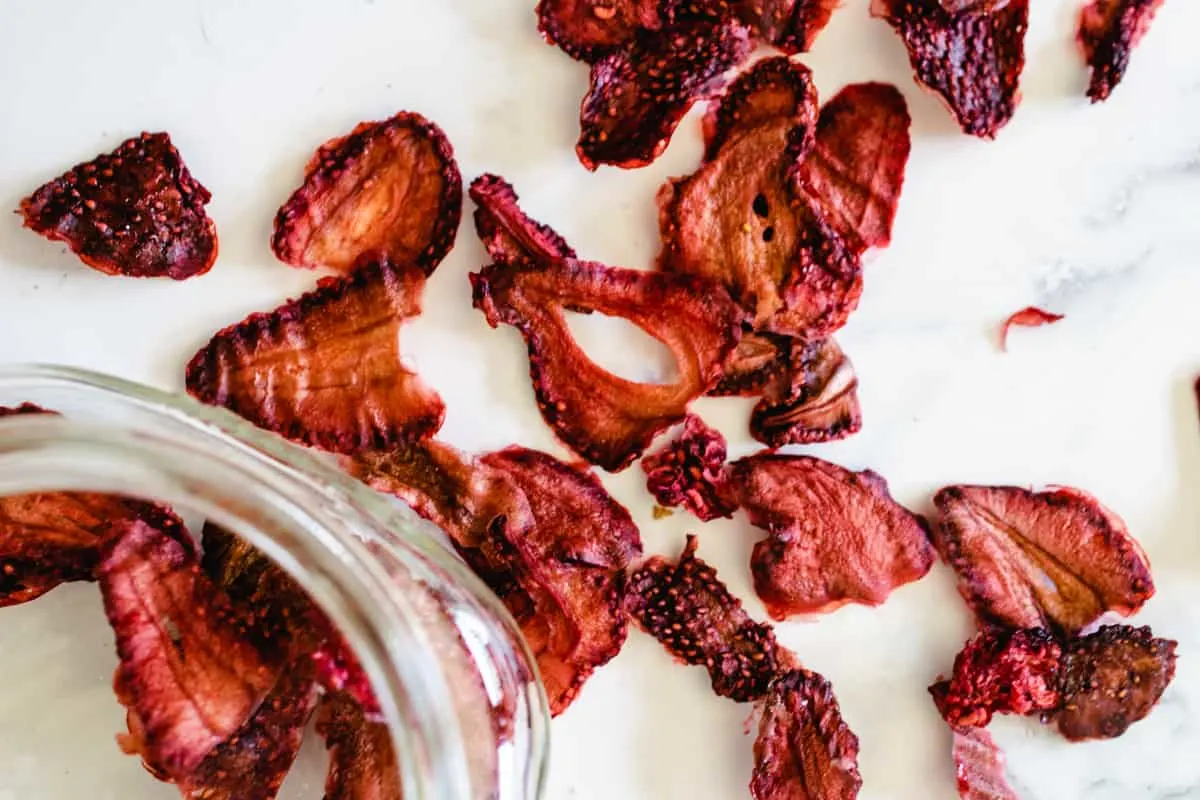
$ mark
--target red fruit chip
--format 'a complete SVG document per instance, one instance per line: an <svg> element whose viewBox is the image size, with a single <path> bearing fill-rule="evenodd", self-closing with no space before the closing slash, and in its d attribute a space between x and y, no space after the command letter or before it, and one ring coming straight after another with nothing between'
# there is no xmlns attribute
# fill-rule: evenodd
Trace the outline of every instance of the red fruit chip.
<svg viewBox="0 0 1200 800"><path fill-rule="evenodd" d="M470 186L470 195L477 207L474 218L477 233L493 262L502 264L541 263L576 257L575 252L559 234L549 227L530 218L519 208L519 199L512 186L500 176L485 174L476 179Z"/></svg>
<svg viewBox="0 0 1200 800"><path fill-rule="evenodd" d="M1036 307L1028 307L1020 311L1016 312L1006 319L1002 326L1000 336L1000 343L1002 351L1007 351L1007 342L1011 327L1037 327L1055 323L1063 319L1063 315L1048 312Z"/></svg>
<svg viewBox="0 0 1200 800"><path fill-rule="evenodd" d="M765 694L781 663L774 633L770 626L754 622L742 607L741 603L719 579L715 570L696 556L697 540L690 535L683 553L677 563L656 555L630 575L625 606L631 618L682 663L706 666L715 693L742 703L758 699Z"/></svg>
<svg viewBox="0 0 1200 800"><path fill-rule="evenodd" d="M216 228L204 209L211 199L209 191L193 178L166 133L144 133L121 144L114 152L77 165L60 177L39 188L19 206L26 227L51 240L64 242L88 265L107 274L134 277L168 277L179 281L207 272L215 262L218 249Z"/></svg>
<svg viewBox="0 0 1200 800"><path fill-rule="evenodd" d="M325 740L330 756L330 763L325 786L325 800L402 800L403 796L399 764L390 733L386 725L368 720L353 700L339 695L331 695L322 702L318 714L317 731Z"/></svg>
<svg viewBox="0 0 1200 800"><path fill-rule="evenodd" d="M385 121L360 124L347 136L331 140L320 147L307 166L304 183L277 212L272 248L279 260L298 268L326 267L348 272L362 260L386 259L398 265L418 267L429 276L453 246L462 212L462 184L452 147L442 129L417 113L403 112Z"/></svg>
<svg viewBox="0 0 1200 800"><path fill-rule="evenodd" d="M191 361L187 369L187 389L198 400L230 409L256 425L302 443L343 454L392 446L434 434L442 423L445 408L439 396L402 363L398 334L405 319L418 315L425 277L419 267L380 262L366 263L349 275L322 281L316 290L269 313L258 313L218 333Z"/></svg>
<svg viewBox="0 0 1200 800"><path fill-rule="evenodd" d="M931 568L934 556L925 521L897 504L890 496L885 479L870 470L856 473L813 457L762 455L742 459L731 464L729 482L732 493L753 524L769 532L769 537L755 545L751 563L756 591L773 618L780 620L796 615L826 613L848 603L881 605L894 589L922 578Z"/></svg>
<svg viewBox="0 0 1200 800"><path fill-rule="evenodd" d="M661 450L642 459L641 465L647 476L647 488L662 507L684 507L703 521L732 516L735 507L726 496L724 468L726 455L726 441L719 432L707 426L699 417L688 415L680 436Z"/></svg>
<svg viewBox="0 0 1200 800"><path fill-rule="evenodd" d="M1078 40L1092 74L1087 93L1092 102L1105 101L1124 77L1133 51L1148 30L1163 0L1090 0L1081 11L1078 32Z"/></svg>
<svg viewBox="0 0 1200 800"><path fill-rule="evenodd" d="M933 499L942 517L935 531L935 542L944 561L957 572L959 590L982 624L1014 628L1045 627L1069 634L1076 633L1109 611L1132 616L1155 592L1148 560L1121 520L1092 497L1075 489L1063 488L1037 493L1017 487L951 486L941 490Z"/></svg>
<svg viewBox="0 0 1200 800"><path fill-rule="evenodd" d="M857 392L858 380L852 364L832 338L806 344L795 342L787 366L773 378L765 388L764 396L752 412L750 430L755 439L773 448L791 444L808 444L838 440L861 430L862 416Z"/></svg>
<svg viewBox="0 0 1200 800"><path fill-rule="evenodd" d="M548 42L556 45L573 58L589 63L593 63L631 41L640 30L659 30L665 21L661 6L667 5L661 0L541 0L537 7L538 27Z"/></svg>
<svg viewBox="0 0 1200 800"><path fill-rule="evenodd" d="M958 793L961 800L1021 800L1008 783L1005 772L1006 760L1004 754L984 728L960 728L953 731L953 755Z"/></svg>
<svg viewBox="0 0 1200 800"><path fill-rule="evenodd" d="M580 116L581 134L576 148L579 159L590 170L604 163L624 168L637 168L651 163L665 150L677 125L694 103L717 90L725 73L743 60L750 51L751 43L746 28L728 12L688 3L665 31L640 31L619 50L602 58L592 66L589 91L583 100Z"/></svg>
<svg viewBox="0 0 1200 800"><path fill-rule="evenodd" d="M991 140L1012 118L1019 100L1019 80L1025 63L1024 40L1028 25L1029 0L1009 0L1005 3L985 4L957 11L948 11L939 0L872 0L872 14L888 21L904 41L917 80L942 98L964 132Z"/></svg>
<svg viewBox="0 0 1200 800"><path fill-rule="evenodd" d="M858 767L859 740L844 720L830 684L823 676L804 670L794 670L784 675L773 683L764 703L754 750L755 765L750 787L753 800L854 800L863 783Z"/></svg>
<svg viewBox="0 0 1200 800"><path fill-rule="evenodd" d="M753 29L757 37L789 54L808 52L817 36L826 26L833 12L839 5L838 0L740 0L739 7L742 17Z"/></svg>
<svg viewBox="0 0 1200 800"><path fill-rule="evenodd" d="M128 711L130 735L122 739L127 752L138 752L152 771L179 782L195 771L215 749L240 731L276 684L280 670L241 635L242 622L225 595L200 570L191 551L169 534L142 521L124 523L122 533L107 549L97 573L108 619L114 630L120 663L113 681L119 698Z"/></svg>

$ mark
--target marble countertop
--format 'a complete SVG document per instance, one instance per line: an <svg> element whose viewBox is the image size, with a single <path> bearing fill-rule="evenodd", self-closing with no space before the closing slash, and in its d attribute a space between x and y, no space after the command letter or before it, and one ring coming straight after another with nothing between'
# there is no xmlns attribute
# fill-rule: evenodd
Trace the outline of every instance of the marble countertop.
<svg viewBox="0 0 1200 800"><path fill-rule="evenodd" d="M1180 641L1178 676L1154 714L1114 742L1071 746L1031 722L1005 720L993 728L1009 754L1011 779L1025 800L1200 797L1200 424L1191 383L1200 370L1200 62L1195 52L1200 3L1168 0L1111 101L1091 108L1083 95L1087 75L1072 40L1077 0L1034 0L1021 108L994 143L962 137L936 99L914 86L901 42L884 23L868 18L868 0L846 0L807 61L825 98L849 81L885 80L901 87L914 116L913 151L892 247L869 257L863 303L839 339L858 369L865 422L861 435L807 451L886 476L900 501L924 510L935 488L951 481L1075 485L1094 493L1124 517L1153 560L1159 592L1137 619ZM632 267L649 267L657 247L654 192L666 177L692 171L700 152L697 117L690 116L661 160L643 171L586 173L572 152L587 71L538 39L530 0L171 1L0 0L0 208L11 208L40 182L144 129L169 131L195 175L213 192L222 256L211 274L183 283L105 278L0 214L0 362L39 361L79 365L178 390L187 358L218 328L310 288L315 276L280 265L267 249L272 218L315 146L359 122L413 108L448 130L466 179L488 169L512 180L531 214L553 225L589 258ZM620 657L598 673L569 712L554 723L550 800L745 797L752 762L747 709L712 696L703 670L676 667L654 641L635 632ZM779 625L781 639L832 682L860 742L864 800L936 800L955 796L948 737L924 691L971 630L945 567L877 609L849 607L813 622ZM516 442L562 454L534 407L522 344L512 329L490 330L471 304L466 277L485 257L466 228L428 287L425 314L404 330L407 356L448 402L444 439L467 449L492 449ZM748 556L759 534L743 518L701 525L683 514L655 521L637 468L603 480L635 514L650 552L677 553L688 530L700 532L702 553L759 616L763 611L749 587ZM28 734L56 764L50 794L22 792L19 775L35 768L9 738L0 737L0 797L115 797L86 765L112 752L111 739L75 743L70 710L54 706ZM597 360L631 377L651 378L667 361L656 345L623 324L588 318L575 328ZM729 436L734 454L750 452L746 400L703 400L696 408ZM1004 316L1031 303L1067 315L1057 326L1014 332L1007 355L999 353L995 333ZM111 670L111 643L97 633L95 676ZM66 587L44 602L82 604L89 587ZM73 686L80 664L42 667ZM16 685L0 687L0 717L12 713ZM146 797L172 796L142 777ZM112 770L140 771L128 758ZM82 636L69 627L45 635Z"/></svg>

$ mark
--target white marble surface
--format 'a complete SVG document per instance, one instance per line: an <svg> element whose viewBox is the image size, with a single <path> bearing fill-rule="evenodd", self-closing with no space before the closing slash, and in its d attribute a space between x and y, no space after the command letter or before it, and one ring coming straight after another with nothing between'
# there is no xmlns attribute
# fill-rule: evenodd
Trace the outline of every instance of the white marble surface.
<svg viewBox="0 0 1200 800"><path fill-rule="evenodd" d="M1066 483L1092 491L1123 515L1153 560L1160 592L1139 619L1181 642L1179 675L1156 713L1116 742L1070 746L1022 721L997 726L1025 800L1200 798L1200 429L1190 383L1200 369L1200 62L1195 49L1200 3L1169 0L1110 103L1091 108L1082 96L1086 75L1071 39L1076 0L1034 0L1022 107L993 144L961 137L935 99L914 87L901 44L884 24L867 17L868 0L846 0L808 60L826 97L849 81L876 79L898 83L915 115L913 154L892 248L870 257L862 306L840 338L860 374L866 428L850 441L810 450L840 463L884 473L900 500L922 509L944 482ZM222 258L210 275L184 283L113 279L88 270L62 248L21 230L16 216L0 216L0 360L73 363L172 389L182 388L182 365L215 329L308 288L315 276L279 265L267 249L271 220L315 145L360 121L418 109L447 128L467 179L487 169L510 177L532 213L557 227L586 257L644 268L657 250L653 193L664 177L692 170L700 153L695 116L685 122L666 156L648 170L584 172L571 153L587 71L537 39L529 0L233 0L88 2L81 0L0 0L0 208L11 208L38 183L144 129L168 129L196 176L212 190ZM621 656L592 680L575 706L554 725L551 800L686 798L717 800L746 796L752 741L742 732L749 710L712 696L702 670L675 667L656 643L635 633ZM780 637L833 682L846 717L860 737L866 800L953 798L948 736L925 695L925 685L950 661L970 627L947 570L941 567L879 609L847 608L814 622L781 625ZM0 797L170 797L110 744L121 716L104 685L113 659L91 587L67 587L32 608L4 612L0 633ZM425 315L405 331L405 350L450 406L444 438L475 450L519 443L559 452L535 409L517 333L490 330L470 305L466 274L485 258L468 228L429 285ZM635 513L650 551L677 552L687 529L701 532L701 552L760 615L748 584L748 550L760 535L741 519L699 526L682 515L653 522L637 469L604 480ZM578 327L598 359L634 377L654 375L664 358L637 333L590 318ZM1067 314L1058 326L1014 333L1008 355L998 353L993 334L1004 315L1031 303ZM697 407L745 453L747 402L706 400Z"/></svg>

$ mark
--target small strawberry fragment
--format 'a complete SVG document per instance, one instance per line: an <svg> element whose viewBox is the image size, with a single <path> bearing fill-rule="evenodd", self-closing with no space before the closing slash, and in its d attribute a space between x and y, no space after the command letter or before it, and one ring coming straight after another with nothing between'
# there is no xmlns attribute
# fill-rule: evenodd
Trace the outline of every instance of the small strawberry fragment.
<svg viewBox="0 0 1200 800"><path fill-rule="evenodd" d="M979 4L959 10L949 11L940 0L872 0L872 14L887 21L904 41L917 80L941 97L965 133L991 140L1009 122L1019 101L1019 80L1025 63L1024 40L1028 25L1029 0L1009 0L1003 3Z"/></svg>
<svg viewBox="0 0 1200 800"><path fill-rule="evenodd" d="M354 701L368 718L377 719L381 713L379 704L365 672L356 656L341 636L332 631L325 640L310 656L315 672L316 681L328 692L343 693Z"/></svg>
<svg viewBox="0 0 1200 800"><path fill-rule="evenodd" d="M1021 800L1008 782L1005 773L1006 760L1003 752L983 727L953 729L953 755L959 800Z"/></svg>
<svg viewBox="0 0 1200 800"><path fill-rule="evenodd" d="M630 616L642 629L655 638L680 662L707 667L715 694L741 702L757 700L766 693L780 666L780 656L772 627L751 620L738 600L718 577L714 569L696 556L697 539L689 534L684 551L676 563L656 555L630 575L625 607Z"/></svg>
<svg viewBox="0 0 1200 800"><path fill-rule="evenodd" d="M726 496L724 471L726 455L726 441L719 432L709 427L696 415L687 415L681 435L659 451L643 458L641 464L647 476L647 488L662 507L684 507L703 521L732 516L735 507Z"/></svg>
<svg viewBox="0 0 1200 800"><path fill-rule="evenodd" d="M833 12L838 6L837 0L740 0L738 5L742 18L752 29L758 38L792 55L809 51L818 35L826 26Z"/></svg>
<svg viewBox="0 0 1200 800"><path fill-rule="evenodd" d="M77 165L60 177L40 187L19 206L26 227L51 240L64 242L88 265L105 274L135 277L166 277L180 281L208 272L215 262L218 250L216 227L204 209L211 199L209 191L194 179L166 133L144 133L122 143L114 152Z"/></svg>
<svg viewBox="0 0 1200 800"><path fill-rule="evenodd" d="M950 486L939 491L933 500L942 517L933 537L942 559L958 573L958 589L983 626L996 625L1012 628L1044 627L1070 635L1078 632L1109 610L1127 616L1136 613L1155 592L1148 560L1121 520L1094 498L1076 489L1064 488L1038 493L1017 487Z"/></svg>
<svg viewBox="0 0 1200 800"><path fill-rule="evenodd" d="M1027 307L1009 316L1002 325L1000 335L1000 342L1001 350L1007 352L1007 342L1011 327L1037 327L1055 323L1063 319L1064 315L1052 313L1036 307Z"/></svg>
<svg viewBox="0 0 1200 800"><path fill-rule="evenodd" d="M386 725L368 720L353 700L337 694L325 697L318 711L317 732L324 737L331 758L325 789L325 800L402 800L403 796L399 763L394 748L391 734Z"/></svg>
<svg viewBox="0 0 1200 800"><path fill-rule="evenodd" d="M852 364L832 337L807 344L794 342L787 366L774 377L765 388L764 395L752 412L749 430L755 439L773 448L791 444L808 444L838 440L858 432L862 425L862 415L857 392L858 380Z"/></svg>
<svg viewBox="0 0 1200 800"><path fill-rule="evenodd" d="M660 30L666 19L662 7L668 4L663 0L540 0L537 9L539 30L549 43L556 45L574 59L592 64L631 41L640 30Z"/></svg>
<svg viewBox="0 0 1200 800"><path fill-rule="evenodd" d="M551 228L528 217L519 206L519 199L513 187L501 177L491 174L484 174L471 183L470 195L477 207L474 216L476 231L493 262L508 265L523 263L541 263L576 257L575 252L560 235Z"/></svg>
<svg viewBox="0 0 1200 800"><path fill-rule="evenodd" d="M385 448L434 434L442 423L445 408L439 396L402 362L398 335L404 319L418 315L425 277L419 268L380 261L366 264L348 275L322 281L315 290L268 313L257 313L217 334L187 365L188 393L202 402L223 406L261 427L301 443L340 453Z"/></svg>
<svg viewBox="0 0 1200 800"><path fill-rule="evenodd" d="M854 800L863 783L858 767L859 740L844 720L830 684L823 676L800 668L780 676L772 685L763 705L758 734L754 748L755 766L750 788L754 800Z"/></svg>
<svg viewBox="0 0 1200 800"><path fill-rule="evenodd" d="M305 268L329 267L346 273L363 261L386 260L399 265L416 266L428 277L453 246L462 213L462 182L449 139L437 125L416 113L402 112L385 121L361 123L350 134L324 143L308 164L303 185L283 204L276 217L272 248L278 258L289 265Z"/></svg>
<svg viewBox="0 0 1200 800"><path fill-rule="evenodd" d="M795 615L827 613L849 603L881 605L894 589L926 576L935 557L925 520L894 502L882 477L868 470L856 473L820 459L802 456L758 455L736 461L730 466L729 484L733 495L752 523L770 534L754 547L751 563L756 591L773 619L782 620Z"/></svg>
<svg viewBox="0 0 1200 800"><path fill-rule="evenodd" d="M1078 30L1078 41L1091 72L1091 76L1087 94L1093 103L1106 100L1125 75L1133 51L1147 31L1164 0L1089 0L1081 11Z"/></svg>

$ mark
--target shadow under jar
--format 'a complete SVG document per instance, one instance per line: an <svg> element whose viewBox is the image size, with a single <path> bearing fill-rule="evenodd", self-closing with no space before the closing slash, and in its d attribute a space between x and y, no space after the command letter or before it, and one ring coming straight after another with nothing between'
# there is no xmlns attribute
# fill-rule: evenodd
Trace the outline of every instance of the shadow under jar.
<svg viewBox="0 0 1200 800"><path fill-rule="evenodd" d="M171 506L195 534L208 521L243 538L288 573L337 628L362 664L395 747L404 800L538 800L543 789L548 727L546 704L527 645L501 603L455 554L437 529L341 473L331 463L256 429L225 411L110 378L63 367L0 367L0 408L31 403L57 413L0 416L0 497L64 491L121 495ZM126 731L125 712L112 690L117 658L96 584L73 582L25 604L0 609L0 800L30 797L170 798L179 792L143 772L137 759L121 754L113 737ZM279 797L291 800L322 797L326 763L324 747L311 730Z"/></svg>

